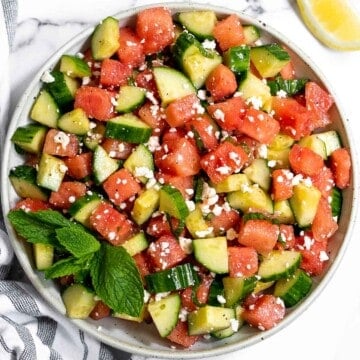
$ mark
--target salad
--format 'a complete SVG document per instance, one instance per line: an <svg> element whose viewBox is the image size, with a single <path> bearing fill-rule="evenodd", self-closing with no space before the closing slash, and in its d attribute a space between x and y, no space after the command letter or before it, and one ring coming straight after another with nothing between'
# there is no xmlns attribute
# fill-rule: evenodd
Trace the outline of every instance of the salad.
<svg viewBox="0 0 360 360"><path fill-rule="evenodd" d="M32 106L27 124L16 129L11 139L17 152L23 155L25 161L10 170L9 179L19 199L7 216L18 235L32 245L35 266L48 279L58 281L67 315L72 318L99 320L108 317L153 324L161 337L186 349L204 337L219 339L231 336L247 325L263 331L274 327L285 317L288 309L300 303L311 291L314 277L322 274L328 260L328 244L337 230L342 204L342 191L350 185L351 159L336 130L331 128L332 97L317 81L299 76L289 51L281 43L265 43L257 26L242 23L235 13L219 19L214 11L187 11L173 15L166 7L154 7L139 11L133 25L121 26L116 18L109 16L99 23L91 36L89 48L80 53L62 55L56 67L45 72L41 78L43 85Z"/></svg>

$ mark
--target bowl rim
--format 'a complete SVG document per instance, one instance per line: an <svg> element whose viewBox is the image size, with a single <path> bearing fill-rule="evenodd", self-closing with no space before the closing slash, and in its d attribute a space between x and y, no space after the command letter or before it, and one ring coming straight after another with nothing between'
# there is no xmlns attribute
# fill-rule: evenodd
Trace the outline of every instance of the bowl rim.
<svg viewBox="0 0 360 360"><path fill-rule="evenodd" d="M237 14L243 22L259 26L264 31L288 46L316 75L331 93L335 99L337 109L348 140L352 163L352 180L351 184L352 198L352 207L348 227L344 235L342 243L334 260L317 286L303 302L289 314L274 328L254 335L250 338L233 344L227 344L207 350L187 350L179 349L173 350L169 345L169 350L153 349L149 346L141 347L122 342L100 332L92 325L83 320L69 319L64 314L63 309L55 305L49 289L45 288L39 278L39 273L34 270L28 258L24 253L23 249L16 240L16 235L6 217L9 210L9 195L7 191L8 175L8 163L11 145L10 136L18 125L19 121L23 115L22 110L29 100L30 93L39 83L41 75L51 66L55 65L62 54L77 44L83 44L93 32L95 26L91 26L80 32L62 46L47 59L39 69L21 97L12 114L3 145L1 171L1 195L5 226L15 253L24 271L35 288L47 302L49 306L64 316L64 320L74 324L79 328L103 342L117 349L138 355L157 358L186 359L215 356L222 355L251 346L279 332L286 327L299 316L315 301L326 286L337 269L343 257L349 243L358 210L357 198L359 189L358 180L354 175L358 173L358 160L354 139L347 122L344 110L334 89L313 60L288 38L273 27L264 22L241 11L226 7L207 4L193 3L189 0L185 3L179 2L164 2L138 6L118 12L112 16L120 20L133 16L141 10L158 6L167 7L174 13L189 10L212 10L219 14Z"/></svg>

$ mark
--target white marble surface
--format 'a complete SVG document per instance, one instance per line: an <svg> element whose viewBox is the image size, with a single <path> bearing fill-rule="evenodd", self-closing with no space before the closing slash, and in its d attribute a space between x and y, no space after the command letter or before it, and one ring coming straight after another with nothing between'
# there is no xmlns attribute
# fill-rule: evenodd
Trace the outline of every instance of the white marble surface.
<svg viewBox="0 0 360 360"><path fill-rule="evenodd" d="M360 224L356 224L355 232L336 274L311 307L292 324L272 337L256 345L233 354L216 358L227 359L240 358L244 360L266 358L281 360L302 360L307 357L313 359L344 360L360 359L360 283L358 274L360 247L358 236ZM137 5L152 4L155 0L120 0L60 0L18 0L19 11L17 31L10 60L11 109L13 109L27 85L42 64L54 51L83 29L94 24L103 17ZM256 15L268 24L287 35L305 51L322 70L342 104L356 143L360 150L360 114L357 103L360 77L358 67L360 63L360 52L339 53L325 48L311 36L300 20L295 0L218 0L206 1L198 0L199 3L208 3L229 7L235 10L245 10L247 14Z"/></svg>

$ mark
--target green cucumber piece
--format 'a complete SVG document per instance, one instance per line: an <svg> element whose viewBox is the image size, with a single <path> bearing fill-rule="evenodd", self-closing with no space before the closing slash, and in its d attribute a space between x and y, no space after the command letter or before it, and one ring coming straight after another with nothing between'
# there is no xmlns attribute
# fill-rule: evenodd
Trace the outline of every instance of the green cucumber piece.
<svg viewBox="0 0 360 360"><path fill-rule="evenodd" d="M96 304L94 293L88 290L84 285L80 284L73 284L66 288L62 295L62 299L64 303L66 310L66 314L69 318L76 319L86 319L94 308Z"/></svg>
<svg viewBox="0 0 360 360"><path fill-rule="evenodd" d="M243 25L243 29L245 44L252 44L257 40L259 39L261 35L261 31L260 30L257 26L253 25Z"/></svg>
<svg viewBox="0 0 360 360"><path fill-rule="evenodd" d="M109 16L101 21L96 27L91 38L91 49L94 60L102 60L112 57L118 49L120 45L119 40L120 38L119 21L113 17Z"/></svg>
<svg viewBox="0 0 360 360"><path fill-rule="evenodd" d="M281 224L294 224L295 222L294 214L293 213L290 204L288 200L283 200L279 201L274 201L274 220Z"/></svg>
<svg viewBox="0 0 360 360"><path fill-rule="evenodd" d="M159 191L153 188L149 188L143 192L135 199L134 204L131 214L134 221L139 225L144 224L159 207L160 200L160 196Z"/></svg>
<svg viewBox="0 0 360 360"><path fill-rule="evenodd" d="M203 237L213 237L214 235L213 231L210 228L209 230L209 226L208 222L204 219L201 209L199 205L195 205L195 209L191 211L185 220L185 224L188 231L189 231L193 238L194 238L200 237L200 234L205 234L207 235Z"/></svg>
<svg viewBox="0 0 360 360"><path fill-rule="evenodd" d="M274 210L273 207L273 202L269 194L266 192L256 184L249 185L242 186L240 190L228 193L227 196L227 200L232 208L240 210L244 213L257 211L264 212L270 214L272 214Z"/></svg>
<svg viewBox="0 0 360 360"><path fill-rule="evenodd" d="M241 94L244 99L249 101L255 99L259 101L261 108L267 111L271 110L271 103L272 97L270 92L270 88L260 79L248 70L245 77L243 77L239 85L238 90Z"/></svg>
<svg viewBox="0 0 360 360"><path fill-rule="evenodd" d="M203 265L208 269L213 272L219 274L223 274L229 272L228 261L227 242L226 237L214 237L212 238L208 238L194 239L193 242L194 255L197 261Z"/></svg>
<svg viewBox="0 0 360 360"><path fill-rule="evenodd" d="M120 245L122 246L126 249L130 256L133 256L141 252L147 248L149 244L144 232L140 232L135 235L129 239L124 242L124 243Z"/></svg>
<svg viewBox="0 0 360 360"><path fill-rule="evenodd" d="M84 110L80 108L76 108L62 115L58 120L57 124L58 128L66 132L71 133L78 135L83 135L87 134L90 129L90 122Z"/></svg>
<svg viewBox="0 0 360 360"><path fill-rule="evenodd" d="M263 190L268 191L270 188L271 182L270 169L268 165L268 161L264 159L260 158L255 158L250 165L243 170L243 173L248 177L250 181L259 185Z"/></svg>
<svg viewBox="0 0 360 360"><path fill-rule="evenodd" d="M318 205L321 197L321 192L315 187L311 185L309 186L302 183L293 186L293 195L289 200L294 216L299 227L307 227L311 225L316 214Z"/></svg>
<svg viewBox="0 0 360 360"><path fill-rule="evenodd" d="M135 115L131 113L121 115L111 119L106 122L106 127L104 136L115 139L121 140L132 143L146 143L149 139L152 132L152 128Z"/></svg>
<svg viewBox="0 0 360 360"><path fill-rule="evenodd" d="M274 296L280 297L284 302L285 306L288 308L294 306L307 296L311 289L312 285L312 278L305 271L301 269L297 269L294 274L287 278L282 279L278 280L275 284L274 291Z"/></svg>
<svg viewBox="0 0 360 360"><path fill-rule="evenodd" d="M119 113L129 113L133 111L139 107L143 104L146 98L146 89L142 88L132 85L124 85L120 87L118 95L116 102L115 110Z"/></svg>
<svg viewBox="0 0 360 360"><path fill-rule="evenodd" d="M336 130L331 130L320 133L319 133L315 135L325 143L326 151L326 155L329 156L335 150L341 147L342 146L340 137Z"/></svg>
<svg viewBox="0 0 360 360"><path fill-rule="evenodd" d="M57 128L57 121L60 116L60 109L52 95L44 89L40 91L40 92L36 98L34 103L30 112L30 118L35 121L51 128Z"/></svg>
<svg viewBox="0 0 360 360"><path fill-rule="evenodd" d="M209 39L213 39L213 30L217 21L216 15L214 11L209 10L199 11L195 10L193 11L188 11L182 12L178 15L178 19L181 24L191 33L195 35L199 40Z"/></svg>
<svg viewBox="0 0 360 360"><path fill-rule="evenodd" d="M118 160L111 158L104 148L99 144L95 149L93 155L93 171L94 179L97 184L101 184L104 181L113 173L118 169L120 164Z"/></svg>
<svg viewBox="0 0 360 360"><path fill-rule="evenodd" d="M299 266L301 261L301 253L296 251L288 250L273 250L263 258L259 265L258 274L261 278L261 281L265 282L274 281L282 278L286 278L292 275Z"/></svg>
<svg viewBox="0 0 360 360"><path fill-rule="evenodd" d="M68 211L71 217L83 225L88 228L90 227L89 219L92 213L102 201L102 199L99 194L95 193L89 193L77 199L70 207Z"/></svg>
<svg viewBox="0 0 360 360"><path fill-rule="evenodd" d="M224 60L224 64L229 67L231 71L241 78L247 73L250 67L250 47L246 45L240 45L242 46L231 47L225 52L223 56Z"/></svg>
<svg viewBox="0 0 360 360"><path fill-rule="evenodd" d="M223 339L233 335L234 333L238 331L240 327L244 324L244 320L242 318L242 314L244 310L243 306L237 305L234 310L235 312L235 318L232 320L230 320L231 324L228 328L222 329L211 333L211 337L212 336L217 339Z"/></svg>
<svg viewBox="0 0 360 360"><path fill-rule="evenodd" d="M65 54L61 56L60 62L60 66L59 70L64 73L68 76L74 78L80 78L87 77L91 76L91 70L88 64L82 59L77 56Z"/></svg>
<svg viewBox="0 0 360 360"><path fill-rule="evenodd" d="M225 329L231 326L231 320L235 318L235 313L234 309L230 308L213 306L209 305L206 305L188 314L188 329L189 335L202 335L212 333L221 330Z"/></svg>
<svg viewBox="0 0 360 360"><path fill-rule="evenodd" d="M47 201L49 196L48 191L42 188L37 185L37 172L35 168L31 166L27 165L18 165L10 170L9 175L9 179L15 191L19 197L24 198L39 199L37 200Z"/></svg>
<svg viewBox="0 0 360 360"><path fill-rule="evenodd" d="M169 335L176 325L177 324L181 306L180 294L174 293L157 301L153 301L148 304L148 310L153 321L161 337L165 337Z"/></svg>
<svg viewBox="0 0 360 360"><path fill-rule="evenodd" d="M50 73L54 80L55 81L46 83L46 88L50 93L53 97L55 101L62 110L66 110L72 105L75 95L75 93L79 86L79 82L78 81L57 70L54 70Z"/></svg>
<svg viewBox="0 0 360 360"><path fill-rule="evenodd" d="M213 185L217 193L227 193L239 190L244 186L248 186L252 183L251 182L247 176L244 174L240 173L238 174L234 174L230 175L225 179L222 181L218 183Z"/></svg>
<svg viewBox="0 0 360 360"><path fill-rule="evenodd" d="M46 127L39 124L29 124L22 127L18 127L15 131L11 138L11 141L25 151L30 153L39 154L42 150L47 131Z"/></svg>
<svg viewBox="0 0 360 360"><path fill-rule="evenodd" d="M187 263L176 266L172 268L146 275L145 280L147 286L147 290L151 293L160 293L179 290L184 289L188 287L193 286L199 281L196 273L190 263Z"/></svg>
<svg viewBox="0 0 360 360"><path fill-rule="evenodd" d="M36 269L40 271L46 270L48 268L53 264L54 254L54 246L49 244L38 243L34 243L32 244L34 260Z"/></svg>
<svg viewBox="0 0 360 360"><path fill-rule="evenodd" d="M58 191L59 188L65 176L67 170L67 166L65 164L63 160L54 156L44 153L43 153L40 159L38 171L37 176L37 184L42 187L43 187L52 191Z"/></svg>
<svg viewBox="0 0 360 360"><path fill-rule="evenodd" d="M146 183L150 179L154 178L154 163L153 156L149 149L143 144L139 144L133 151L126 160L123 165L127 170L131 172L134 177L139 179L142 183ZM144 173L146 175L140 175Z"/></svg>
<svg viewBox="0 0 360 360"><path fill-rule="evenodd" d="M272 77L278 74L285 65L291 60L290 56L278 43L274 43L258 46L252 47L250 53L250 58L260 75L264 78Z"/></svg>
<svg viewBox="0 0 360 360"><path fill-rule="evenodd" d="M174 56L176 61L179 66L189 78L197 90L202 87L211 71L217 67L222 62L222 58L218 52L214 51L206 50L196 38L194 35L188 32L182 32L178 37L174 45L173 50Z"/></svg>
<svg viewBox="0 0 360 360"><path fill-rule="evenodd" d="M170 103L175 100L186 96L192 94L196 92L194 87L191 81L181 72L175 69L168 67L162 66L154 67L153 71L154 77L160 97L162 101L162 106L165 107Z"/></svg>
<svg viewBox="0 0 360 360"><path fill-rule="evenodd" d="M89 149L93 151L94 151L97 146L101 143L104 137L105 129L105 125L101 123L97 122L95 127L90 130L83 139L84 145Z"/></svg>
<svg viewBox="0 0 360 360"><path fill-rule="evenodd" d="M169 185L164 185L159 192L160 196L159 201L159 210L169 215L178 219L183 220L189 215L189 211L185 201L180 191L176 188Z"/></svg>
<svg viewBox="0 0 360 360"><path fill-rule="evenodd" d="M303 137L299 140L298 144L302 146L310 149L319 155L325 160L327 157L326 145L325 145L324 141L319 138L316 134L311 134L313 135L308 135Z"/></svg>
<svg viewBox="0 0 360 360"><path fill-rule="evenodd" d="M258 279L254 276L249 277L224 277L222 280L224 288L224 296L226 300L225 307L232 307L237 304L254 290Z"/></svg>

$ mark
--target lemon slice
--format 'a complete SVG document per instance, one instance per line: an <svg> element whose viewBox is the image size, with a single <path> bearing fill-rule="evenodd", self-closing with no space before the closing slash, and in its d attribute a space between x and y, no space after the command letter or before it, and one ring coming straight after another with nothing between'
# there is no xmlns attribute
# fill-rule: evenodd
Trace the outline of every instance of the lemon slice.
<svg viewBox="0 0 360 360"><path fill-rule="evenodd" d="M346 51L349 50L360 50L360 13L353 3L348 0L297 0L298 5L302 19L314 36L328 47L333 49ZM359 0L351 0L355 2Z"/></svg>

